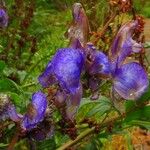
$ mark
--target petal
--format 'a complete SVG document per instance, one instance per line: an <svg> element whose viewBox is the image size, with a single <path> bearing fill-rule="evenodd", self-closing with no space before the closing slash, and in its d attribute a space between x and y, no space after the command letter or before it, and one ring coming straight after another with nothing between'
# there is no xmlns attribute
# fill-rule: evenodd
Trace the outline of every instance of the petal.
<svg viewBox="0 0 150 150"><path fill-rule="evenodd" d="M70 39L70 43L69 46L74 48L74 44L75 45L76 45L75 47L77 48L81 48L80 45L83 47L84 47L88 40L88 34L90 29L88 19L86 15L85 11L82 5L83 4L77 3L76 2L73 6L72 12L73 18L72 24L68 30L68 38ZM77 43L79 42L80 44Z"/></svg>
<svg viewBox="0 0 150 150"><path fill-rule="evenodd" d="M70 45L71 48L77 49L80 48L78 49L83 49L83 48L79 40L75 38L71 38L73 39L69 42L71 42Z"/></svg>
<svg viewBox="0 0 150 150"><path fill-rule="evenodd" d="M57 81L53 73L53 68L52 70L51 62L49 62L45 70L38 78L39 83L45 88L50 86L51 85L56 83Z"/></svg>
<svg viewBox="0 0 150 150"><path fill-rule="evenodd" d="M44 119L45 111L46 113L47 103L47 99L45 94L40 91L35 93L32 96L32 101L30 107L28 108L28 112L26 114L23 119L22 126L25 129L29 130L35 127L36 127L36 125Z"/></svg>
<svg viewBox="0 0 150 150"><path fill-rule="evenodd" d="M97 51L93 51L91 54L92 59L91 63L87 65L87 70L90 75L109 75L110 73L110 64L108 58L105 54L101 52L96 50Z"/></svg>
<svg viewBox="0 0 150 150"><path fill-rule="evenodd" d="M64 48L66 49L62 49L58 50L52 61L52 62L54 73L56 77L59 82L59 83L63 90L64 89L68 91L66 92L73 93L79 86L80 77L84 64L84 55L78 50L70 48Z"/></svg>
<svg viewBox="0 0 150 150"><path fill-rule="evenodd" d="M132 52L136 52L136 53L141 51L142 50L142 46L141 43L138 43L132 39L133 34L135 29L138 28L139 22L136 20L129 22L122 26L119 31L112 45L110 57L111 60L117 62L119 66L124 60L125 60L127 56L129 56Z"/></svg>
<svg viewBox="0 0 150 150"><path fill-rule="evenodd" d="M125 99L138 99L147 89L149 84L148 77L144 69L137 63L133 62L134 63L129 63L124 65L115 72L115 75L113 83L114 88L119 94L121 96Z"/></svg>
<svg viewBox="0 0 150 150"><path fill-rule="evenodd" d="M9 118L15 122L22 121L20 120L24 117L23 116L17 113L16 110L15 106L12 104L8 104L8 109L7 107L9 117L11 117Z"/></svg>
<svg viewBox="0 0 150 150"><path fill-rule="evenodd" d="M77 111L78 107L79 107L83 92L82 91L82 85L80 84L81 85L77 88L75 93L71 94L70 99L71 100L67 100L66 103L67 104L66 111L67 118L70 118L68 119L73 120Z"/></svg>

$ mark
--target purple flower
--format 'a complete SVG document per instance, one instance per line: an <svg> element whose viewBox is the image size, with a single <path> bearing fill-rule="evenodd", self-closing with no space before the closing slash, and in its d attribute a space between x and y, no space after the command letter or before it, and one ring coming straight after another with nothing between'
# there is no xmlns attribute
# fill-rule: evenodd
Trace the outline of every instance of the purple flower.
<svg viewBox="0 0 150 150"><path fill-rule="evenodd" d="M72 11L73 19L72 24L69 28L67 32L67 36L70 40L70 42L69 46L73 48L78 48L85 47L86 44L88 40L88 34L90 30L88 19L82 5L79 3L75 3L73 6Z"/></svg>
<svg viewBox="0 0 150 150"><path fill-rule="evenodd" d="M86 70L91 76L96 75L100 76L100 75L104 76L108 76L111 72L110 71L110 63L107 56L102 52L97 50L93 45L92 43L87 43L86 56L87 56L86 61Z"/></svg>
<svg viewBox="0 0 150 150"><path fill-rule="evenodd" d="M84 64L84 55L77 49L67 48L63 48L65 49L59 49L53 58L51 62L49 62L44 72L40 75L38 79L40 83L43 87L47 87L55 83L59 83L59 84L63 90L64 89L69 93L75 93L80 84L80 77Z"/></svg>
<svg viewBox="0 0 150 150"><path fill-rule="evenodd" d="M0 28L4 28L7 27L8 23L8 17L7 13L4 9L0 8Z"/></svg>
<svg viewBox="0 0 150 150"><path fill-rule="evenodd" d="M27 134L29 138L37 141L46 140L44 139L50 138L54 135L54 131L55 127L54 129L54 124L52 124L52 122L46 119L45 118L42 122L37 125L38 126L27 133Z"/></svg>
<svg viewBox="0 0 150 150"><path fill-rule="evenodd" d="M149 81L148 82L148 77L145 71L139 64L134 62L130 63L124 64L124 62L128 56L134 52L136 53L140 52L143 47L141 43L139 43L132 39L134 32L137 29L141 29L142 27L141 21L137 18L137 19L126 24L122 26L117 35L112 45L110 58L111 62L111 72L113 80L113 86L114 90L118 92L119 95L125 99L137 99L145 92L148 87Z"/></svg>
<svg viewBox="0 0 150 150"><path fill-rule="evenodd" d="M87 47L85 51L86 55L86 64L85 62L86 73L88 76L88 85L92 92L92 96L91 99L96 100L94 99L98 99L99 91L98 93L100 82L101 84L101 79L108 77L109 77L111 72L110 67L110 63L107 56L102 52L97 50L93 45L92 43L87 43Z"/></svg>
<svg viewBox="0 0 150 150"><path fill-rule="evenodd" d="M10 119L15 122L19 122L22 118L22 115L18 114L14 105L10 100L10 98L5 94L0 94L0 104L1 102L0 109L0 120L3 120Z"/></svg>
<svg viewBox="0 0 150 150"><path fill-rule="evenodd" d="M36 127L38 123L42 121L44 118L46 112L47 104L47 98L45 94L40 91L35 93L32 96L32 101L30 105L29 103L28 111L24 116L22 123L22 125L21 125L23 129L27 130L31 130L31 129Z"/></svg>
<svg viewBox="0 0 150 150"><path fill-rule="evenodd" d="M112 68L113 71L115 67L119 66L123 63L127 56L128 56L134 52L136 53L140 52L143 47L141 43L139 43L132 39L133 34L135 29L138 28L139 24L138 20L134 20L134 21L129 22L122 26L119 31L112 45L110 57L112 64L112 66L113 70Z"/></svg>
<svg viewBox="0 0 150 150"><path fill-rule="evenodd" d="M81 73L83 69L84 65L84 59L85 61L84 55L80 49L66 48L62 49L59 49L54 56L51 62L49 62L44 72L40 75L38 79L40 84L44 87L49 87L50 85L57 84L59 85L61 90L57 92L56 97L58 103L64 103L64 101L67 105L68 101L70 101L72 105L78 106L80 102L82 96L81 92L82 87L80 83L80 79ZM67 99L67 103L66 101Z"/></svg>
<svg viewBox="0 0 150 150"><path fill-rule="evenodd" d="M116 90L119 95L125 99L128 99L133 100L137 99L147 90L149 83L148 77L145 71L138 63L134 62L130 63L128 63L123 65L119 68L116 70L115 75L113 79L113 86L114 90Z"/></svg>
<svg viewBox="0 0 150 150"><path fill-rule="evenodd" d="M9 103L7 107L8 113L8 114L11 120L15 122L21 121L21 120L23 116L22 115L17 113L16 110L15 106L14 105L10 103L10 105Z"/></svg>

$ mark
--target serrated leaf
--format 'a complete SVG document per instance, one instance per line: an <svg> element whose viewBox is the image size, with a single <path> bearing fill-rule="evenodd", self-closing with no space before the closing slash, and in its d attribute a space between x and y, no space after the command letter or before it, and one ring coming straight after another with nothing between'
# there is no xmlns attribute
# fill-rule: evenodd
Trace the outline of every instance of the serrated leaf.
<svg viewBox="0 0 150 150"><path fill-rule="evenodd" d="M93 115L97 113L99 113L103 114L108 110L110 109L111 104L110 102L106 97L102 96L97 100L93 100L93 101L88 98L83 98L81 102L80 106L78 110L78 112L76 116L76 118L79 122L82 121L83 118L92 116Z"/></svg>
<svg viewBox="0 0 150 150"><path fill-rule="evenodd" d="M96 105L93 109L88 112L86 116L89 117L94 115L98 113L99 113L100 116L107 112L109 109L110 111L111 105L111 104L109 100L104 98L105 99L101 99L99 104Z"/></svg>

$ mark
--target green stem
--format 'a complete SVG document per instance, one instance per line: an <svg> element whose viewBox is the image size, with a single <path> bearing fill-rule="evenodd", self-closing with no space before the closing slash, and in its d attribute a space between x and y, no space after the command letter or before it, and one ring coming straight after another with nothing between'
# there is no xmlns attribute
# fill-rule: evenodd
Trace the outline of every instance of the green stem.
<svg viewBox="0 0 150 150"><path fill-rule="evenodd" d="M74 126L78 129L82 128L86 128L90 126L86 123L84 124Z"/></svg>
<svg viewBox="0 0 150 150"><path fill-rule="evenodd" d="M38 84L35 82L31 83L21 86L23 87L21 88L25 88L30 87Z"/></svg>
<svg viewBox="0 0 150 150"><path fill-rule="evenodd" d="M77 143L79 142L77 141L79 141L88 135L94 132L95 128L96 127L92 127L92 128L86 130L81 133L75 140L71 140L69 141L59 148L56 150L65 150L65 149L74 145Z"/></svg>

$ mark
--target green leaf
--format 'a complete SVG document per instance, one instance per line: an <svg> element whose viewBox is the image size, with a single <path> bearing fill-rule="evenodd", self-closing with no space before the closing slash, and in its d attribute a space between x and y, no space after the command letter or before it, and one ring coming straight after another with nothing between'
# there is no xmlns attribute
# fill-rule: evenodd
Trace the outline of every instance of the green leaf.
<svg viewBox="0 0 150 150"><path fill-rule="evenodd" d="M17 94L12 92L8 92L8 94L11 99L16 106L21 106L22 104L22 97L21 96Z"/></svg>
<svg viewBox="0 0 150 150"><path fill-rule="evenodd" d="M5 62L1 60L0 61L0 73L2 73L2 72L6 66Z"/></svg>
<svg viewBox="0 0 150 150"><path fill-rule="evenodd" d="M4 147L8 146L8 144L0 143L0 148L4 148Z"/></svg>
<svg viewBox="0 0 150 150"><path fill-rule="evenodd" d="M125 104L125 108L126 112L129 112L130 111L137 106L136 103L136 101L126 101Z"/></svg>
<svg viewBox="0 0 150 150"><path fill-rule="evenodd" d="M150 42L146 42L144 45L144 48L150 48Z"/></svg>
<svg viewBox="0 0 150 150"><path fill-rule="evenodd" d="M20 85L18 85L13 81L9 79L5 78L6 79L1 79L0 82L0 92L8 92L21 93L22 92L20 87L18 86Z"/></svg>
<svg viewBox="0 0 150 150"><path fill-rule="evenodd" d="M85 141L85 143L83 143L84 144L84 147L82 148L82 150L98 150L98 145L99 147L103 145L100 143L100 141L96 140L95 138L90 141ZM90 142L90 143L89 143ZM100 144L99 143L100 143ZM99 145L100 145L100 146Z"/></svg>
<svg viewBox="0 0 150 150"><path fill-rule="evenodd" d="M97 100L90 100L90 98L83 98L81 102L81 104L78 110L78 112L76 118L79 122L81 121L86 117L90 117L98 113L100 114L100 116L104 114L106 111L110 110L111 104L111 102L106 97L102 96Z"/></svg>
<svg viewBox="0 0 150 150"><path fill-rule="evenodd" d="M148 123L148 121L134 120L132 121L128 124L135 125L136 125L144 127L149 130L150 130L150 120Z"/></svg>
<svg viewBox="0 0 150 150"><path fill-rule="evenodd" d="M86 116L89 117L90 117L98 113L100 116L107 112L109 109L110 111L111 105L111 104L109 100L107 98L103 97L104 98L100 99L100 103L98 104L92 109L88 112Z"/></svg>
<svg viewBox="0 0 150 150"><path fill-rule="evenodd" d="M133 120L141 120L148 121L149 120L150 122L150 106L144 106L143 108L139 107L141 108L138 108L134 111L127 113L127 115L125 119L124 118L124 122L128 123L129 122Z"/></svg>
<svg viewBox="0 0 150 150"><path fill-rule="evenodd" d="M37 150L52 150L56 149L56 145L54 137L50 139L49 139L39 142L37 142Z"/></svg>

